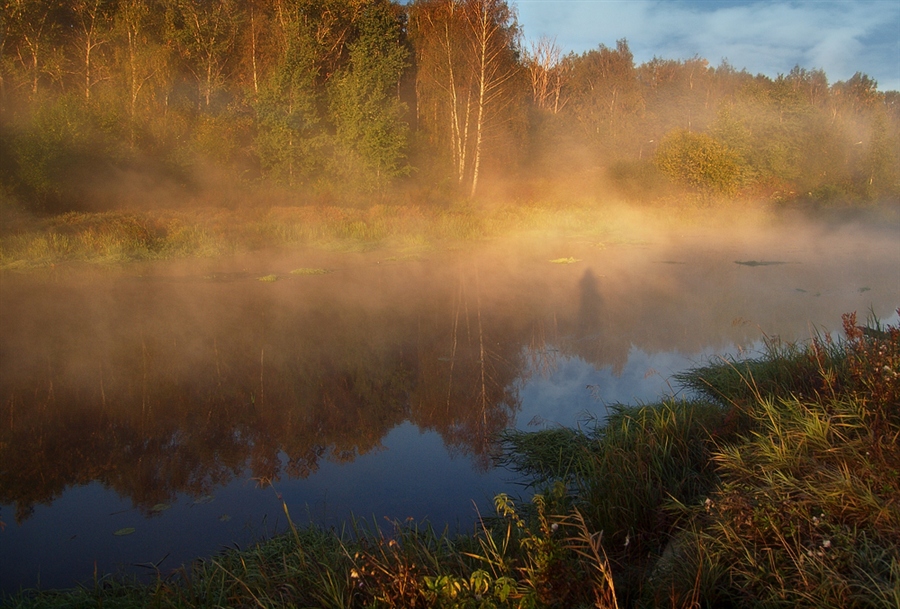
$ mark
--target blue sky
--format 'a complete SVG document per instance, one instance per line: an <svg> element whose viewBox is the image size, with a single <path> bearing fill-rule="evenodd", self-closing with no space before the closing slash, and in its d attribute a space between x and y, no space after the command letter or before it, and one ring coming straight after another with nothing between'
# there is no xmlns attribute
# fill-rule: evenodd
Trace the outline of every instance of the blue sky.
<svg viewBox="0 0 900 609"><path fill-rule="evenodd" d="M774 76L788 73L796 64L808 69L824 69L831 83L849 78L858 70L877 80L879 90L900 90L900 0L742 1L556 0L510 0L515 8L527 42L543 36L554 37L564 52L583 52L603 44L614 48L617 39L626 38L638 64L657 56L666 59L686 59L698 55L716 66L725 58L735 69Z"/></svg>

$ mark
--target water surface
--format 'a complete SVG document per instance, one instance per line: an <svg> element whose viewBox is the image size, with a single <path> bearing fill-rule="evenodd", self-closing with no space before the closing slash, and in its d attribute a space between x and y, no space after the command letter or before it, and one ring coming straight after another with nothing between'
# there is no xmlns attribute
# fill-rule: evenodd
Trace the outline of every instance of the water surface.
<svg viewBox="0 0 900 609"><path fill-rule="evenodd" d="M283 499L294 520L338 527L351 514L376 521L426 519L439 527L468 530L496 492L519 490L512 474L492 468L492 437L503 428L577 424L587 416L602 419L609 403L646 402L677 391L670 376L716 356L754 353L765 337L798 340L839 329L841 313L854 311L891 320L900 301L900 234L895 227L774 228L753 237L726 232L670 234L640 243L606 244L583 240L522 240L408 257L383 254L261 253L235 259L141 264L112 269L65 267L32 274L0 274L0 522L0 584L7 593L21 586L66 586L90 579L94 571L165 572L229 546L244 546L285 526ZM291 274L296 269L324 269L328 273Z"/></svg>

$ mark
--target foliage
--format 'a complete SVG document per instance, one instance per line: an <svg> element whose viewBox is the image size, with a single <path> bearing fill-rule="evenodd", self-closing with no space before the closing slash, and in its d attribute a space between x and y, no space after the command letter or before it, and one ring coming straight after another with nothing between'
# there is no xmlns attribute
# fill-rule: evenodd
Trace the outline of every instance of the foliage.
<svg viewBox="0 0 900 609"><path fill-rule="evenodd" d="M454 199L490 195L488 177L516 183L525 192L542 181L578 176L590 182L597 167L608 167L625 196L652 201L664 196L645 160L653 157L664 174L717 197L758 196L836 203L888 200L900 193L900 123L893 92L881 92L865 73L830 85L823 71L796 68L775 78L741 72L724 62L715 68L700 56L681 61L655 58L637 66L626 40L568 56L548 40L527 53L514 12L503 0L422 0L406 4L391 0L280 0L276 2L158 0L7 1L0 55L0 129L15 170L2 172L3 192L29 210L54 213L86 208L108 210L141 196L119 193L137 183L182 176L171 183L188 199L201 189L210 165L237 185L301 187L315 197L337 197L348 201L407 184ZM82 166L109 167L114 194L83 186ZM71 115L79 133L63 130L54 112ZM121 174L140 178L123 184Z"/></svg>
<svg viewBox="0 0 900 609"><path fill-rule="evenodd" d="M336 137L339 150L337 174L365 189L382 188L390 178L409 172L404 162L407 146L407 126L404 120L405 107L393 93L407 64L407 49L400 44L400 24L397 13L385 0L371 4L365 9L360 19L360 35L349 47L350 63L336 77L331 96L331 105L336 127Z"/></svg>
<svg viewBox="0 0 900 609"><path fill-rule="evenodd" d="M739 157L735 152L711 136L703 133L695 133L685 130L679 130L669 134L660 142L655 161L660 170L675 180L684 184L722 194L734 194L742 183L744 170Z"/></svg>
<svg viewBox="0 0 900 609"><path fill-rule="evenodd" d="M855 313L843 316L846 341L839 346L818 337L805 349L770 346L767 358L740 365L729 363L711 367L683 376L689 384L727 401L743 413L745 431L740 442L720 446L713 458L723 483L702 502L680 504L679 509L689 521L677 559L669 562L655 594L683 600L698 594L689 582L703 579L703 594L717 602L740 606L843 607L893 606L898 602L900 529L900 454L897 441L900 430L900 403L897 386L900 345L900 327L881 328L874 320L868 327L857 326ZM737 394L731 390L739 376L748 390Z"/></svg>

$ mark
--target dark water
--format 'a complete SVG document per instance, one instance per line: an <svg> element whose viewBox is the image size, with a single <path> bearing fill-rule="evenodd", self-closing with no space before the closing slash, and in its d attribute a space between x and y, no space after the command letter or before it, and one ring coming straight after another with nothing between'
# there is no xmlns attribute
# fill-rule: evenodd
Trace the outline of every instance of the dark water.
<svg viewBox="0 0 900 609"><path fill-rule="evenodd" d="M761 239L720 233L671 235L644 243L607 245L584 241L515 243L406 258L350 254L296 253L227 260L144 264L106 270L69 268L0 276L0 591L27 586L59 587L90 579L94 571L166 572L227 546L244 546L285 526L283 499L294 521L336 526L352 514L380 522L413 518L467 531L497 492L519 490L510 473L491 468L492 435L508 426L530 429L604 416L608 403L648 401L676 391L670 375L716 355L752 353L764 336L796 340L839 329L841 313L855 311L893 321L900 299L900 232L890 225L871 232L856 226L842 229L772 229ZM328 274L290 274L297 268L324 268ZM274 283L257 279L275 273Z"/></svg>

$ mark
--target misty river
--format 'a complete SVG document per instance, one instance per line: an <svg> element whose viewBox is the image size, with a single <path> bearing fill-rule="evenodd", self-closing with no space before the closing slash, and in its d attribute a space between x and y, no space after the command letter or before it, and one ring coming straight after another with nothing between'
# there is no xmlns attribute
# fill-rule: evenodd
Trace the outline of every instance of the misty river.
<svg viewBox="0 0 900 609"><path fill-rule="evenodd" d="M492 467L492 436L506 428L537 429L603 417L609 404L647 402L679 392L671 375L715 357L757 355L764 338L793 341L840 329L842 312L894 322L900 301L900 233L896 225L868 227L852 223L839 226L772 227L756 232L684 230L634 243L528 240L496 242L414 256L313 251L258 253L225 259L137 263L114 268L67 266L27 273L2 272L0 282L0 589L9 593L23 586L59 587L90 580L94 572L165 573L228 546L245 546L286 526L283 500L294 522L339 527L351 514L389 527L387 520L426 519L438 528L470 530L479 512L488 515L496 492L522 492L512 473Z"/></svg>

